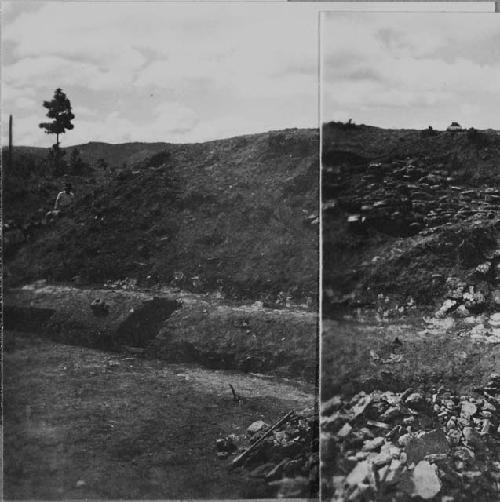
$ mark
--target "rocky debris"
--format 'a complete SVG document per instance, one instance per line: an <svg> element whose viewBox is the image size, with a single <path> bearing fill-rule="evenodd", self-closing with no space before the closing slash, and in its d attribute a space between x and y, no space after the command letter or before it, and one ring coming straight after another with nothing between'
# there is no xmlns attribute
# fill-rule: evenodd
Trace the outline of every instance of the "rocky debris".
<svg viewBox="0 0 500 502"><path fill-rule="evenodd" d="M110 280L105 282L104 285L105 288L113 289L117 289L133 291L137 288L138 280L134 278L127 277L120 280L112 281Z"/></svg>
<svg viewBox="0 0 500 502"><path fill-rule="evenodd" d="M475 317L466 317L464 321L475 325L464 333L472 338L471 339L477 342L492 344L496 344L500 343L500 328L494 324L491 323L491 319L486 318L485 316Z"/></svg>
<svg viewBox="0 0 500 502"><path fill-rule="evenodd" d="M500 289L496 289L492 292L493 300L493 301L496 307L500 306Z"/></svg>
<svg viewBox="0 0 500 502"><path fill-rule="evenodd" d="M456 300L446 299L440 309L436 312L436 317L440 318L444 317L449 313L455 308L457 308L457 302Z"/></svg>
<svg viewBox="0 0 500 502"><path fill-rule="evenodd" d="M451 314L457 315L459 317L466 317L471 314L476 314L481 313L487 310L488 304L495 304L495 289L490 289L487 283L473 284L469 284L454 277L449 277L446 282L448 289L446 295L447 297L435 315L441 318ZM496 278L494 281L496 285Z"/></svg>
<svg viewBox="0 0 500 502"><path fill-rule="evenodd" d="M439 493L441 489L441 482L437 472L438 471L437 466L426 461L420 461L415 467L412 474L412 479L414 486L413 495L419 496L424 499L431 499Z"/></svg>
<svg viewBox="0 0 500 502"><path fill-rule="evenodd" d="M489 322L492 327L500 327L500 313L497 312L497 313L492 314L490 317Z"/></svg>
<svg viewBox="0 0 500 502"><path fill-rule="evenodd" d="M249 436L253 436L253 435L262 431L269 427L264 421L260 420L255 422L254 422L248 427L246 432Z"/></svg>
<svg viewBox="0 0 500 502"><path fill-rule="evenodd" d="M236 444L237 440L237 436L233 434L217 440L216 445L217 457L222 459L227 458L230 454L235 452L238 448Z"/></svg>
<svg viewBox="0 0 500 502"><path fill-rule="evenodd" d="M406 297L403 302L399 299L391 298L391 296L379 293L376 300L375 307L377 314L381 319L398 318L404 315L411 315L418 309L414 298L411 296Z"/></svg>
<svg viewBox="0 0 500 502"><path fill-rule="evenodd" d="M90 307L94 315L99 316L104 316L108 315L109 311L109 306L105 301L100 298L97 298L91 302Z"/></svg>
<svg viewBox="0 0 500 502"><path fill-rule="evenodd" d="M320 419L322 461L321 465L324 496L336 501L405 501L416 497L426 500L466 501L475 499L485 501L500 500L500 375L493 374L485 386L474 389L475 395L459 395L443 387L420 390L409 389L400 393L377 390L370 393L361 392L352 397L336 395L324 403Z"/></svg>
<svg viewBox="0 0 500 502"><path fill-rule="evenodd" d="M452 328L462 336L466 336L475 342L491 344L496 344L500 343L500 313L496 312L489 315L485 313L478 315L471 315L470 311L463 304L453 312L446 315L436 315L435 317L425 318L424 319L428 327L419 333L424 334L438 334L443 330L447 331Z"/></svg>
<svg viewBox="0 0 500 502"><path fill-rule="evenodd" d="M466 325L475 325L466 331L472 339L489 343L500 343L500 314L497 310L500 303L500 290L496 288L499 278L495 275L489 284L483 281L475 284L470 284L455 277L448 277L446 283L447 289L446 298L434 315L436 319L453 319L462 320ZM484 264L477 267L483 272L491 269L491 260L488 265ZM497 254L495 250L494 256L495 270L498 266L496 260Z"/></svg>
<svg viewBox="0 0 500 502"><path fill-rule="evenodd" d="M349 186L349 190L343 190L348 182L341 173L325 171L325 184L327 189L336 186L338 197L324 201L324 210L343 209L347 214L346 218L349 223L359 223L391 235L402 236L414 235L423 231L431 232L438 227L466 221L472 224L480 218L495 218L500 192L496 187L469 188L455 184L452 176L432 159L421 159L403 158L369 164L360 175L357 186ZM488 273L486 266L480 266L480 273Z"/></svg>
<svg viewBox="0 0 500 502"><path fill-rule="evenodd" d="M245 433L238 435L234 434L217 440L216 445L217 457L224 459L234 454L229 465L229 469L240 469L250 477L259 478L266 482L271 493L283 497L313 497L318 495L319 477L318 416L314 409L307 409L300 412L290 411L271 426L260 420L250 424Z"/></svg>
<svg viewBox="0 0 500 502"><path fill-rule="evenodd" d="M323 202L325 249L327 249L325 268L330 276L327 280L339 296L354 293L356 297L349 305L375 303L376 294L380 292L400 295L398 309L405 310L404 302L406 297L413 296L419 305L429 305L430 301L442 298L446 302L436 315L445 316L454 311L460 316L488 311L497 301L500 305L500 293L496 294L500 284L500 251L495 243L499 231L498 208L500 190L492 174L490 185L470 186L467 178L457 179L456 167L445 152L422 151L412 157L389 150L380 152L379 160L370 162L370 158L325 161L323 176ZM456 273L464 283L455 294L451 291L447 294L446 276ZM328 297L328 304L334 308L337 303ZM475 290L470 294L469 285Z"/></svg>

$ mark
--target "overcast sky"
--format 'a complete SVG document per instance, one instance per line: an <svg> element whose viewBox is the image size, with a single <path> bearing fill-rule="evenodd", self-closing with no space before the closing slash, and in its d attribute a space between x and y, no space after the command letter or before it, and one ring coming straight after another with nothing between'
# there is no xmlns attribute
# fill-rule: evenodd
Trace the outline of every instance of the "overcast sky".
<svg viewBox="0 0 500 502"><path fill-rule="evenodd" d="M4 114L14 114L16 144L51 145L55 138L46 136L37 124L44 119L43 100L51 98L56 87L61 87L70 99L76 116L75 128L61 137L63 146L92 140L112 142L143 141L193 142L290 127L316 127L318 122L317 96L318 92L318 7L310 4L217 3L33 3L27 8L16 1L7 6L4 19L3 86Z"/></svg>
<svg viewBox="0 0 500 502"><path fill-rule="evenodd" d="M2 1L2 104L3 142L7 134L6 121L9 113L14 115L14 139L16 144L50 146L55 140L38 128L38 123L46 119L42 101L51 98L57 86L63 88L73 105L75 128L61 137L62 146L95 141L118 142L145 141L193 142L290 127L318 127L318 11L326 8L324 3L260 3L61 2ZM340 41L329 27L326 34L331 48L343 46L345 52L347 32ZM357 42L346 46L363 58L365 44ZM349 116L354 115L351 96L341 107ZM363 9L363 4L335 4L338 9ZM360 42L368 41L373 29L365 24L366 32ZM392 4L371 4L369 8L398 8ZM337 13L329 16L327 25L334 29L336 17ZM483 29L474 24L474 33ZM476 35L466 34L466 38L473 40ZM344 25L350 19L342 17Z"/></svg>
<svg viewBox="0 0 500 502"><path fill-rule="evenodd" d="M425 128L429 125L442 130L454 120L466 127L500 129L500 15L476 13L414 13L410 14L392 13L383 15L376 13L324 13L321 21L322 83L322 121L351 119L357 123L396 128Z"/></svg>

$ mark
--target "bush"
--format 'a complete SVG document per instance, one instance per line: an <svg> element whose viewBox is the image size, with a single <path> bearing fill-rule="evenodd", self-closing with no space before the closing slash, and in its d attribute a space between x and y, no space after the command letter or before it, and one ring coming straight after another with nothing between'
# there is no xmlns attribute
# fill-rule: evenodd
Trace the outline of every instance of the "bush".
<svg viewBox="0 0 500 502"><path fill-rule="evenodd" d="M357 124L352 121L350 118L347 122L335 121L326 122L325 127L329 128L348 129L355 129L360 127L361 126Z"/></svg>
<svg viewBox="0 0 500 502"><path fill-rule="evenodd" d="M166 151L162 151L158 153L157 153L150 157L145 161L145 167L159 167L169 161L171 156L170 152Z"/></svg>

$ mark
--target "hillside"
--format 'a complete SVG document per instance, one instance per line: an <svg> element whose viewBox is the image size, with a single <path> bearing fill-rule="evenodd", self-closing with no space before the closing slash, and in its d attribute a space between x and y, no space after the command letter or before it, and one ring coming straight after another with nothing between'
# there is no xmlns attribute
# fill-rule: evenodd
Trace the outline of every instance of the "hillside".
<svg viewBox="0 0 500 502"><path fill-rule="evenodd" d="M135 162L144 160L150 156L169 147L170 143L162 142L150 143L138 142L115 144L100 142L89 142L87 143L61 148L65 153L68 159L73 149L78 149L83 160L93 165L99 159L104 159L110 166L120 167L125 163L130 166ZM20 156L28 156L38 160L46 157L47 153L47 148L24 146L14 146L14 154Z"/></svg>
<svg viewBox="0 0 500 502"><path fill-rule="evenodd" d="M387 130L374 127L329 123L324 126L323 157L324 263L325 305L327 311L343 305L377 305L381 298L392 305L420 304L432 306L446 297L454 299L456 307L462 304L473 310L484 309L500 301L499 281L500 277L500 222L499 215L500 191L500 137L496 131L466 131L458 133L405 130Z"/></svg>
<svg viewBox="0 0 500 502"><path fill-rule="evenodd" d="M3 172L4 221L11 220L19 225L25 225L35 220L52 208L55 196L61 189L64 182L60 177L55 176L53 166L48 159L49 148L22 146L14 146L13 151L13 169L8 168L7 147L2 148ZM97 186L108 181L112 173L140 163L157 153L163 151L169 147L169 143L139 143L111 144L95 142L62 148L64 161L69 164L73 150L78 150L81 160L90 167L85 176L78 176L68 175L64 178L77 184L80 194L89 193ZM104 160L106 169L99 163Z"/></svg>
<svg viewBox="0 0 500 502"><path fill-rule="evenodd" d="M83 158L100 157L112 164L128 163L120 171L97 185L88 180L72 178L78 198L73 216L35 230L30 241L23 245L7 263L6 274L10 284L41 278L51 281L69 281L77 276L80 282L97 283L126 278L137 279L140 284L171 284L197 291L219 290L230 297L266 299L273 303L280 291L298 301L317 296L318 254L318 132L314 130L286 130L189 145L147 144L107 145L94 142L78 147ZM6 192L10 214L23 206L22 197L10 197ZM36 192L40 179L31 175L28 192Z"/></svg>
<svg viewBox="0 0 500 502"><path fill-rule="evenodd" d="M321 382L322 494L331 500L376 501L444 500L498 500L500 362L500 137L496 131L466 131L462 132L390 130L332 122L324 126L323 159L323 279L324 285L321 356L322 377Z"/></svg>

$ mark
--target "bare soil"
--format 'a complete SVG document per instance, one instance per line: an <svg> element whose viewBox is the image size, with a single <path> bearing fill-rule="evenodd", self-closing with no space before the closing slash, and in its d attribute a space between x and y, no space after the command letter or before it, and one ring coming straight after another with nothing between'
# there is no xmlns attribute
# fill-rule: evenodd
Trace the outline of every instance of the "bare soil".
<svg viewBox="0 0 500 502"><path fill-rule="evenodd" d="M446 320L440 325L430 325L425 323L421 315L398 319L382 320L373 313L358 316L354 315L323 320L322 347L322 400L326 400L338 393L352 395L362 390L369 391L378 388L385 390L402 391L411 386L437 387L444 385L459 393L470 392L474 387L485 383L492 372L500 372L500 344L479 343L471 339L460 327L459 323L450 327Z"/></svg>
<svg viewBox="0 0 500 502"><path fill-rule="evenodd" d="M225 369L272 374L315 382L318 374L317 343L317 314L305 308L268 309L259 304L228 304L227 300L209 294L201 295L170 289L154 290L82 288L60 285L46 285L44 281L5 291L4 306L5 324L10 329L35 332L59 342L110 350L123 351L133 347L151 357L176 362L197 363L213 369ZM104 306L102 311L91 308L97 302Z"/></svg>
<svg viewBox="0 0 500 502"><path fill-rule="evenodd" d="M5 333L4 376L4 459L5 471L4 496L9 499L73 499L98 498L117 499L232 498L273 496L268 487L254 478L250 479L237 470L229 472L227 461L216 459L215 440L232 433L242 433L253 421L261 419L271 424L286 411L311 406L314 401L314 391L311 385L257 375L208 370L192 365L170 364L160 360L146 360L135 356L55 343L26 332L9 331ZM230 390L230 382L245 399L241 405L234 404Z"/></svg>

